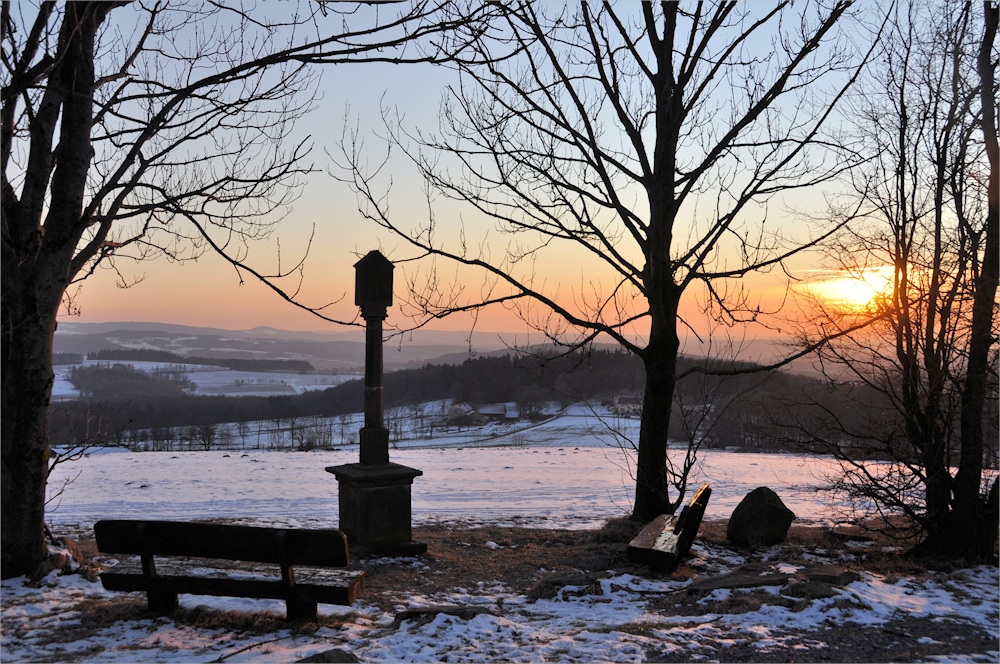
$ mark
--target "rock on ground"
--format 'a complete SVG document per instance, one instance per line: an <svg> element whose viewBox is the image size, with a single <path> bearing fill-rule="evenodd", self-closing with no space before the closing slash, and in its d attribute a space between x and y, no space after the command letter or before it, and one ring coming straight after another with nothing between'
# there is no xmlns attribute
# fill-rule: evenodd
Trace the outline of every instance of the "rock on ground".
<svg viewBox="0 0 1000 664"><path fill-rule="evenodd" d="M732 514L727 527L727 537L732 544L745 548L774 545L785 541L791 522L796 518L794 513L786 507L774 491L766 487L758 487L745 496Z"/></svg>

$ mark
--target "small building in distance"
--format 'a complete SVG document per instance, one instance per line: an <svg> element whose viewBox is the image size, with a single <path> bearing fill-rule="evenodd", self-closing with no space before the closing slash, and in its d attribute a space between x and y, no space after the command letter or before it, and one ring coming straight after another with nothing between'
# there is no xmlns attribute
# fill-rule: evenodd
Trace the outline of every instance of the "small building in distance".
<svg viewBox="0 0 1000 664"><path fill-rule="evenodd" d="M642 413L642 408L643 398L638 396L629 396L623 395L615 397L610 406L610 409L613 414L621 416L640 416Z"/></svg>
<svg viewBox="0 0 1000 664"><path fill-rule="evenodd" d="M447 421L448 426L481 426L491 422L516 421L521 417L516 402L499 403L472 405L465 403L454 403L448 412Z"/></svg>
<svg viewBox="0 0 1000 664"><path fill-rule="evenodd" d="M481 416L486 417L488 421L500 421L504 419L506 415L506 405L503 403L496 403L492 404L483 404L474 409Z"/></svg>
<svg viewBox="0 0 1000 664"><path fill-rule="evenodd" d="M465 403L454 403L448 411L447 420L447 425L460 427L473 426L482 426L488 422L486 416L478 414L472 407Z"/></svg>

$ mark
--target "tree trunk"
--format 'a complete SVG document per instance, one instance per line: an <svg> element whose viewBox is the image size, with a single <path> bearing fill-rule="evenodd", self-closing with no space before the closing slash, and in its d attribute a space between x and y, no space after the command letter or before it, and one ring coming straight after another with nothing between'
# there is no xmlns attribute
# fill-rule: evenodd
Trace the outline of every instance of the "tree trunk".
<svg viewBox="0 0 1000 664"><path fill-rule="evenodd" d="M981 121L989 164L988 201L984 252L979 274L976 280L966 381L962 397L960 466L956 476L954 514L956 533L963 540L970 540L970 547L976 557L991 557L998 534L998 514L1000 510L995 482L988 498L981 497L984 442L982 423L987 395L987 380L989 373L989 350L994 342L993 329L995 300L1000 278L1000 154L996 131L995 69L991 59L992 46L997 33L999 8L986 1L983 6L986 27L978 58L982 107Z"/></svg>
<svg viewBox="0 0 1000 664"><path fill-rule="evenodd" d="M661 514L673 514L683 495L671 504L666 466L669 429L674 394L679 343L677 332L677 311L682 291L674 281L673 263L671 259L672 231L679 204L675 196L676 158L679 133L685 116L682 101L683 86L675 80L672 63L672 36L676 25L677 9L676 5L664 5L664 39L653 41L657 62L655 94L656 124L652 179L645 185L649 204L649 219L643 280L650 313L650 335L648 344L641 354L646 374L636 470L636 493L632 521L649 522Z"/></svg>
<svg viewBox="0 0 1000 664"><path fill-rule="evenodd" d="M5 261L3 269L2 354L3 367L2 445L0 523L2 542L2 577L7 578L31 573L47 552L44 535L45 490L48 468L48 413L54 376L52 365L52 345L57 313L63 290L50 278L36 278L33 270L21 270Z"/></svg>
<svg viewBox="0 0 1000 664"><path fill-rule="evenodd" d="M649 522L661 514L672 514L684 496L680 496L672 503L669 498L669 486L666 468L666 459L668 444L668 432L673 402L679 341L676 331L676 316L655 316L651 327L650 340L642 355L646 374L636 470L636 493L632 521Z"/></svg>
<svg viewBox="0 0 1000 664"><path fill-rule="evenodd" d="M0 459L0 543L3 579L30 573L46 554L44 531L45 494L49 451L48 415L53 382L52 351L57 312L74 269L74 254L89 220L82 218L84 193L93 152L90 133L93 121L95 35L112 5L111 3L67 3L59 37L58 58L32 126L30 154L20 199L5 186L2 221L2 304L0 308L0 351L2 358L2 399ZM58 124L58 145L53 149Z"/></svg>
<svg viewBox="0 0 1000 664"><path fill-rule="evenodd" d="M997 32L997 8L983 3L987 27L979 55L978 65L981 82L982 115L981 119L987 156L990 164L984 252L979 274L976 280L967 374L962 403L961 430L961 463L956 485L956 508L971 511L980 500L983 448L982 418L986 399L986 387L989 370L989 349L994 342L993 331L995 299L1000 277L1000 182L1000 151L996 134L995 96L992 91L995 83L994 66L991 61L991 48Z"/></svg>
<svg viewBox="0 0 1000 664"><path fill-rule="evenodd" d="M998 525L1000 521L1000 479L994 481L987 497L978 496L973 507L960 511L956 509L927 524L927 537L909 553L912 558L940 558L972 562L995 561Z"/></svg>

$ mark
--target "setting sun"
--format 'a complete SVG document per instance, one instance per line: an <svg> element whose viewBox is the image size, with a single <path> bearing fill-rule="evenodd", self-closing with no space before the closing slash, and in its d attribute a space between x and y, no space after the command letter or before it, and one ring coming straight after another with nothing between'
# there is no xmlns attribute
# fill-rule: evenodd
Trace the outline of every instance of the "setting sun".
<svg viewBox="0 0 1000 664"><path fill-rule="evenodd" d="M832 304L854 309L862 309L868 306L876 296L887 292L891 286L894 269L890 266L880 268L866 269L856 274L850 274L843 272L837 273L816 281L810 288L818 297Z"/></svg>

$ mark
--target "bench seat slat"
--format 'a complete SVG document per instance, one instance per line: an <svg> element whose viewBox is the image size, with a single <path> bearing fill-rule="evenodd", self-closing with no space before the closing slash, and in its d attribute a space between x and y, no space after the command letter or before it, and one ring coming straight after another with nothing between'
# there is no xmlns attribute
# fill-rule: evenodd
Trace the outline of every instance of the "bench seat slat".
<svg viewBox="0 0 1000 664"><path fill-rule="evenodd" d="M144 541L157 555L233 559L265 563L276 563L280 561L276 533L284 532L293 564L324 566L346 566L349 562L346 539L341 531L333 529L283 529L266 527L190 522L127 520L101 520L94 525L100 551L109 553L140 555Z"/></svg>
<svg viewBox="0 0 1000 664"><path fill-rule="evenodd" d="M157 577L177 593L269 599L286 599L285 590L280 578L280 571L276 565L246 564L236 565L217 560L210 561L182 559L156 560ZM301 599L318 603L350 605L364 592L364 572L360 571L303 566L295 566L295 595ZM100 573L105 589L117 591L144 591L149 590L139 560L125 560Z"/></svg>

